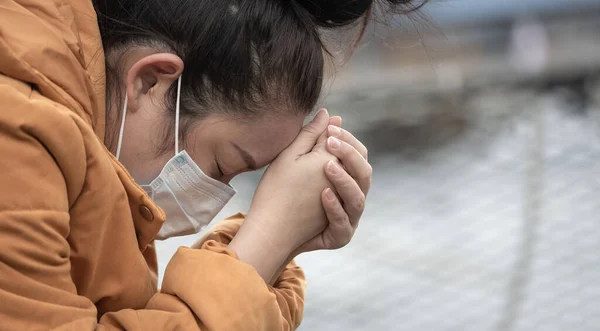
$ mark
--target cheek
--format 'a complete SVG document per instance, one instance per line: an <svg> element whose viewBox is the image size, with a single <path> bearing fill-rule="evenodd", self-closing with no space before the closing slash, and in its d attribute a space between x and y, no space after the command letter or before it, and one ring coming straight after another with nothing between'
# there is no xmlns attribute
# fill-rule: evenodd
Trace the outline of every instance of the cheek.
<svg viewBox="0 0 600 331"><path fill-rule="evenodd" d="M214 179L221 180L218 177L218 172L215 167L215 159L214 155L203 154L196 156L190 154L194 162L206 176L210 177Z"/></svg>
<svg viewBox="0 0 600 331"><path fill-rule="evenodd" d="M227 176L222 177L219 181L220 181L225 184L229 185L230 181L236 176L241 173L238 173L238 174Z"/></svg>
<svg viewBox="0 0 600 331"><path fill-rule="evenodd" d="M212 160L205 156L203 157L195 157L190 155L196 164L202 171L202 172L208 176L214 175L213 174Z"/></svg>
<svg viewBox="0 0 600 331"><path fill-rule="evenodd" d="M151 160L142 161L136 162L130 167L127 168L131 168L130 172L134 179L138 184L143 185L150 184L153 180L157 178L163 168L170 158L169 156L161 156L161 157Z"/></svg>

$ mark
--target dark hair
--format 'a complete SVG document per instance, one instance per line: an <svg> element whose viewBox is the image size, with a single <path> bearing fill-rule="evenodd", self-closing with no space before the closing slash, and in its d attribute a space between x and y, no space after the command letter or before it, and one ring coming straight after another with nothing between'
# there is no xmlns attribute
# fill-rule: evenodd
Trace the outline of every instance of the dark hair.
<svg viewBox="0 0 600 331"><path fill-rule="evenodd" d="M209 113L220 112L235 115L252 116L266 109L308 114L313 110L321 92L325 57L328 53L320 37L319 28L332 28L349 25L363 18L363 25L358 40L370 15L374 0L146 0L93 0L97 15L107 62L107 94L120 93L118 74L120 69L108 60L125 52L129 47L150 46L178 55L184 62L181 102L182 133L192 123L191 119L201 118ZM414 0L379 0L392 7L406 12L420 8L424 1L415 6ZM175 101L175 83L165 101L168 109L172 109Z"/></svg>

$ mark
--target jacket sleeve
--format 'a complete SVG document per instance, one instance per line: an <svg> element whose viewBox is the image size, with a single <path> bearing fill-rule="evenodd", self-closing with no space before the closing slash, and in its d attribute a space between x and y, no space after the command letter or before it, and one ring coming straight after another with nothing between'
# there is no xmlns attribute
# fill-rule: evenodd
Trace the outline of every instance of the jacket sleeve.
<svg viewBox="0 0 600 331"><path fill-rule="evenodd" d="M273 285L269 286L269 290L276 296L281 312L288 324L297 329L303 317L305 292L306 288L305 276L301 268L296 265L295 261L291 261L283 270ZM211 241L215 241L223 245L228 245L231 241L239 229L245 217L241 212L224 220L212 228L200 239L191 247L195 248L199 248Z"/></svg>
<svg viewBox="0 0 600 331"><path fill-rule="evenodd" d="M200 249L181 248L169 263L161 292L152 297L144 309L126 309L105 314L99 320L94 303L79 294L71 275L69 235L70 229L70 206L76 201L84 186L85 166L85 150L82 146L81 130L72 114L45 100L28 97L16 92L9 87L0 85L0 323L2 330L185 330L193 331L208 330L292 330L300 321L303 281L299 270L292 271L299 277L286 276L281 279L279 289L270 288L251 267L239 261L233 253L216 240L207 240Z"/></svg>
<svg viewBox="0 0 600 331"><path fill-rule="evenodd" d="M163 281L161 292L151 299L145 310L129 311L121 311L104 315L99 323L113 326L119 330L281 330L293 330L299 326L302 316L304 292L304 280L301 270L292 264L282 274L275 288L268 286L253 268L239 261L233 252L227 249L226 245L215 240L207 240L198 248L180 248L168 264Z"/></svg>

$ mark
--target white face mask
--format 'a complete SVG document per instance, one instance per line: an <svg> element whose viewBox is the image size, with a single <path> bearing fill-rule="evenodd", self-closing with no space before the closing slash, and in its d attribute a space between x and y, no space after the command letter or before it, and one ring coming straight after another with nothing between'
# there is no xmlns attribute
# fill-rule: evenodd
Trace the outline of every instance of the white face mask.
<svg viewBox="0 0 600 331"><path fill-rule="evenodd" d="M197 233L203 229L221 210L224 206L235 194L235 190L230 186L205 175L185 150L179 151L179 124L181 75L178 80L177 93L175 131L175 155L166 163L158 177L148 185L142 185L142 187L156 204L163 209L166 215L166 220L155 239L162 240L173 237ZM126 94L116 156L119 160L122 142L127 106L127 96Z"/></svg>

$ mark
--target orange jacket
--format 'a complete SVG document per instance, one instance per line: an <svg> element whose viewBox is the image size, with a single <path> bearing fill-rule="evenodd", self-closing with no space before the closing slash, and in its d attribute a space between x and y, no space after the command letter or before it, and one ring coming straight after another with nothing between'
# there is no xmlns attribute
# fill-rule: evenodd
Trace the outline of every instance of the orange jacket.
<svg viewBox="0 0 600 331"><path fill-rule="evenodd" d="M302 271L292 263L286 268L273 288L267 285L251 267L240 261L225 247L244 217L238 214L215 228L197 248L180 248L167 266L161 291L157 291L157 266L153 240L165 219L163 211L154 204L103 144L105 127L104 84L104 60L95 13L89 0L0 0L0 330L287 330L297 328L302 317L305 285Z"/></svg>

